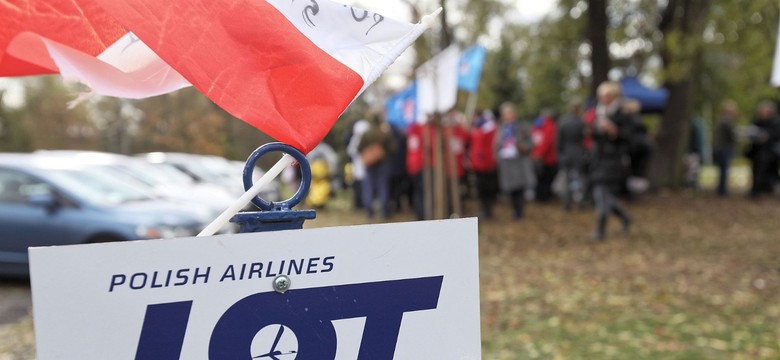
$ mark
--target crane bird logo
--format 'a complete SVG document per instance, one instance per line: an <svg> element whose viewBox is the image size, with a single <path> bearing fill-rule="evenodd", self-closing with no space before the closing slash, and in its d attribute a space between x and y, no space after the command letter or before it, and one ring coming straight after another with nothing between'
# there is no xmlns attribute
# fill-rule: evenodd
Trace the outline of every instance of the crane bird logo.
<svg viewBox="0 0 780 360"><path fill-rule="evenodd" d="M267 326L260 330L255 337L252 343L251 350L253 354L262 353L251 358L255 359L276 360L295 360L298 352L298 341L293 331L284 325L275 324Z"/></svg>

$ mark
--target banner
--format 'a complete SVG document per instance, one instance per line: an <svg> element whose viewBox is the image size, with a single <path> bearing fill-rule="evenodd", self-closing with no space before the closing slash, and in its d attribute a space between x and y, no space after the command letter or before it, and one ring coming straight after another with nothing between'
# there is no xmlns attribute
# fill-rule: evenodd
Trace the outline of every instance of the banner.
<svg viewBox="0 0 780 360"><path fill-rule="evenodd" d="M481 78L487 51L484 47L478 46L473 46L462 53L458 68L458 85L459 89L472 93L477 92Z"/></svg>
<svg viewBox="0 0 780 360"><path fill-rule="evenodd" d="M393 96L386 100L386 118L391 125L404 129L407 129L411 124L415 123L417 114L416 99L416 85L413 81L413 83Z"/></svg>
<svg viewBox="0 0 780 360"><path fill-rule="evenodd" d="M447 112L455 106L457 101L458 79L458 66L460 58L460 52L456 46L451 46L443 51L427 62L420 66L416 72L418 119L423 123L428 115L438 112L443 113Z"/></svg>

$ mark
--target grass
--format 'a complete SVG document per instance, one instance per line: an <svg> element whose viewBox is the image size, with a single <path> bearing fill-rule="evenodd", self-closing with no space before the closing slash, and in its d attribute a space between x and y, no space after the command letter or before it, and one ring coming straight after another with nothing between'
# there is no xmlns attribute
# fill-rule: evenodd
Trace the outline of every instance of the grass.
<svg viewBox="0 0 780 360"><path fill-rule="evenodd" d="M521 222L510 221L508 204L500 204L497 220L480 222L480 261L483 358L490 359L780 359L780 222L780 200L770 198L755 202L736 196L728 199L682 194L663 194L629 205L636 223L630 236L618 236L618 222L612 222L610 237L605 243L591 244L586 239L594 224L594 215L590 212L565 213L556 205L529 205L527 218ZM14 324L0 326L0 359L26 359L19 354L33 345L31 320L27 317ZM318 213L318 219L307 224L312 227L365 223L363 215L348 210L348 199L340 198ZM391 219L395 221L409 221L410 215L404 214Z"/></svg>
<svg viewBox="0 0 780 360"><path fill-rule="evenodd" d="M503 204L498 220L480 223L480 263L483 355L487 359L780 359L780 239L779 235L780 201L773 199L755 202L739 197L729 199L684 195L652 197L631 205L636 225L628 238L617 235L618 223L613 222L611 238L603 244L591 244L586 239L593 226L594 216L589 212L564 213L557 205L528 207L528 218L518 224L509 220L509 209ZM318 226L362 222L362 217L345 210L320 211L320 219L311 224Z"/></svg>

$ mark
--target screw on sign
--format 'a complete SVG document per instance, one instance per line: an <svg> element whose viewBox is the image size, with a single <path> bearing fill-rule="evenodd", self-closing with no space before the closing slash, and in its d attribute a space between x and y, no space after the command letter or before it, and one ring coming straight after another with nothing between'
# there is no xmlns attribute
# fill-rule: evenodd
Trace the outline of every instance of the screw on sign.
<svg viewBox="0 0 780 360"><path fill-rule="evenodd" d="M209 360L261 359L282 360L335 360L338 340L332 321L365 317L365 322L357 360L392 360L404 313L437 309L443 276L293 290L281 295L276 292L257 293L241 299L224 312L213 329L209 343ZM170 360L179 359L193 301L148 305L135 360ZM265 352L261 350L272 336L274 340ZM257 309L263 309L263 316L258 316ZM276 335L268 335L275 330Z"/></svg>

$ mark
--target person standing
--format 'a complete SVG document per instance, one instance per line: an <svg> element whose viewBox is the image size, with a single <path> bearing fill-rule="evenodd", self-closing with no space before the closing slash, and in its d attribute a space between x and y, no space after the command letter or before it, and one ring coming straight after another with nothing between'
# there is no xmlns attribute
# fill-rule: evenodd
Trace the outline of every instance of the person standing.
<svg viewBox="0 0 780 360"><path fill-rule="evenodd" d="M780 134L775 104L770 101L765 101L759 104L755 119L749 130L750 144L750 148L747 155L752 162L752 169L753 183L750 194L752 198L756 198L765 193L772 193L776 176L778 143L780 140Z"/></svg>
<svg viewBox="0 0 780 360"><path fill-rule="evenodd" d="M509 195L514 212L514 220L521 220L524 215L524 202L525 190L534 186L536 181L531 156L533 149L533 141L530 127L518 121L514 105L508 102L501 105L500 112L502 124L496 135L496 140L494 146L498 160L498 168L499 182L501 190Z"/></svg>
<svg viewBox="0 0 780 360"><path fill-rule="evenodd" d="M362 192L364 179L366 175L366 170L361 158L358 147L364 134L369 130L370 124L367 120L361 119L354 123L352 130L352 134L349 140L346 151L351 161L352 186L354 198L354 206L356 210L362 209L364 204Z"/></svg>
<svg viewBox="0 0 780 360"><path fill-rule="evenodd" d="M556 149L557 131L557 127L553 118L551 110L544 110L537 119L534 124L532 135L534 147L532 156L539 165L538 181L535 193L537 202L544 203L548 202L552 197L552 186L558 171L558 161Z"/></svg>
<svg viewBox="0 0 780 360"><path fill-rule="evenodd" d="M412 181L412 205L415 215L417 221L425 220L424 187L424 170L427 165L425 160L424 137L426 133L425 126L415 122L407 130L407 135L406 170Z"/></svg>
<svg viewBox="0 0 780 360"><path fill-rule="evenodd" d="M469 162L476 178L476 183L477 193L480 205L480 216L490 220L493 216L493 208L498 191L498 181L496 157L493 148L497 131L497 125L493 115L490 111L486 111L478 118L477 118L470 133Z"/></svg>
<svg viewBox="0 0 780 360"><path fill-rule="evenodd" d="M557 142L556 142L560 165L565 175L564 202L564 208L570 211L574 202L581 206L584 199L585 184L583 171L586 153L584 142L586 124L581 116L581 103L575 101L570 104L569 111L559 122L559 128Z"/></svg>
<svg viewBox="0 0 780 360"><path fill-rule="evenodd" d="M389 195L390 189L390 161L392 154L395 150L395 142L390 131L389 124L383 121L380 116L376 116L369 128L362 137L358 146L361 159L366 171L362 189L363 206L368 218L374 218L374 200L379 199L382 215L385 219L390 217Z"/></svg>
<svg viewBox="0 0 780 360"><path fill-rule="evenodd" d="M595 232L590 239L594 241L605 241L607 222L610 214L614 214L622 220L623 226L623 233L628 233L631 225L631 218L627 211L620 205L617 195L621 189L626 167L626 158L628 154L628 142L631 132L632 118L625 113L622 104L622 91L618 83L608 81L600 84L597 90L598 104L596 110L596 117L592 131L594 146L591 170L591 176L594 187L594 196L597 212L597 224Z"/></svg>
<svg viewBox="0 0 780 360"><path fill-rule="evenodd" d="M704 133L704 125L702 119L699 117L694 117L691 123L689 134L688 148L684 160L686 167L685 178L687 187L696 192L700 191L700 174L704 156L704 148L705 144Z"/></svg>
<svg viewBox="0 0 780 360"><path fill-rule="evenodd" d="M738 113L737 103L732 100L728 100L723 105L721 116L716 125L714 136L714 146L713 151L714 155L714 159L719 169L719 179L717 189L717 195L723 197L728 195L728 179L731 163L734 157L737 140L737 136L735 128L735 124Z"/></svg>

